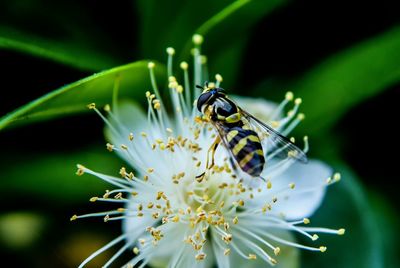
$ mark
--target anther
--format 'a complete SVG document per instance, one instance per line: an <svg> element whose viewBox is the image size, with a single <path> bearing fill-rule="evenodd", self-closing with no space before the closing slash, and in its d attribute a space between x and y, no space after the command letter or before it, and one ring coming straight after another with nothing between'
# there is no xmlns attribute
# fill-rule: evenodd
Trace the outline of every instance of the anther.
<svg viewBox="0 0 400 268"><path fill-rule="evenodd" d="M327 249L328 248L324 246L320 246L319 248L321 252L325 252Z"/></svg>
<svg viewBox="0 0 400 268"><path fill-rule="evenodd" d="M133 250L134 254L137 254L135 255L139 254L139 249L136 247L134 247Z"/></svg>
<svg viewBox="0 0 400 268"><path fill-rule="evenodd" d="M180 68L184 70L187 70L188 68L188 63L184 61L183 60L180 64Z"/></svg>
<svg viewBox="0 0 400 268"><path fill-rule="evenodd" d="M216 74L215 77L216 81L218 82L222 82L223 80L222 76L220 74Z"/></svg>
<svg viewBox="0 0 400 268"><path fill-rule="evenodd" d="M317 234L313 234L315 235L312 235L312 240L315 241L319 239L319 236Z"/></svg>
<svg viewBox="0 0 400 268"><path fill-rule="evenodd" d="M346 229L342 228L338 230L337 234L340 235L344 235L345 234L345 230Z"/></svg>
<svg viewBox="0 0 400 268"><path fill-rule="evenodd" d="M295 104L298 105L300 105L302 103L302 99L300 98L296 98L295 100Z"/></svg>
<svg viewBox="0 0 400 268"><path fill-rule="evenodd" d="M149 62L148 64L148 68L151 69L153 69L155 67L155 63L153 62Z"/></svg>
<svg viewBox="0 0 400 268"><path fill-rule="evenodd" d="M92 197L92 199L91 197L89 201L92 202L96 202L98 199L98 197Z"/></svg>
<svg viewBox="0 0 400 268"><path fill-rule="evenodd" d="M79 217L77 215L73 215L70 219L70 221L73 221L77 219Z"/></svg>
<svg viewBox="0 0 400 268"><path fill-rule="evenodd" d="M304 218L303 221L303 223L307 225L308 223L309 225L310 221L308 218Z"/></svg>
<svg viewBox="0 0 400 268"><path fill-rule="evenodd" d="M292 101L294 97L293 93L290 91L288 91L285 95L285 99L288 101Z"/></svg>
<svg viewBox="0 0 400 268"><path fill-rule="evenodd" d="M257 258L258 257L254 254L249 254L248 256L250 260L256 260Z"/></svg>
<svg viewBox="0 0 400 268"><path fill-rule="evenodd" d="M166 50L167 54L170 55L174 55L175 53L175 49L171 47L168 47Z"/></svg>
<svg viewBox="0 0 400 268"><path fill-rule="evenodd" d="M111 152L114 150L114 145L109 143L106 144L106 149Z"/></svg>
<svg viewBox="0 0 400 268"><path fill-rule="evenodd" d="M196 45L201 45L203 43L204 39L202 35L198 34L194 34L192 38L193 43Z"/></svg>
<svg viewBox="0 0 400 268"><path fill-rule="evenodd" d="M95 109L96 107L95 103L91 103L86 106L90 109Z"/></svg>

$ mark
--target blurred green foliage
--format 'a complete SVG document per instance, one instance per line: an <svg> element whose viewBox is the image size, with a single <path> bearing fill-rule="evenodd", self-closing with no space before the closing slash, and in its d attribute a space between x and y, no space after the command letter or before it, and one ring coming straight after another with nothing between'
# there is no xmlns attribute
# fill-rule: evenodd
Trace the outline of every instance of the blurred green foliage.
<svg viewBox="0 0 400 268"><path fill-rule="evenodd" d="M161 61L165 58L165 48L172 45L178 51L178 60L189 60L192 34L196 32L205 35L204 53L208 56L210 74L221 73L224 77L223 85L232 89L238 83L248 43L259 22L266 19L280 8L290 8L291 4L284 0L263 1L259 0L217 1L165 1L141 0L130 3L130 11L120 11L130 15L129 22L136 25L132 32L123 32L127 36L135 34L136 51L128 49L95 23L96 16L88 12L91 3L62 1L58 3L42 0L8 1L0 4L3 15L0 19L0 51L12 51L44 59L49 65L59 64L86 71L100 72L52 91L0 117L0 128L3 133L23 132L32 123L52 125L55 121L39 122L51 119L66 120L62 118L85 112L87 103L95 102L101 106L112 101L112 92L117 76L121 84L119 95L121 99L133 99L141 103L145 91L149 89L147 62L143 58ZM398 261L394 253L397 248L393 234L398 220L385 199L373 193L373 200L369 200L356 174L342 161L338 141L330 132L350 109L400 81L400 31L397 26L366 40L352 44L343 50L333 54L288 81L277 83L284 89L290 89L304 99L303 110L308 118L298 133L307 133L316 138L317 146L313 147L313 154L322 156L343 174L343 182L329 189L327 200L314 218L317 225L348 228L344 237L323 237L328 247L327 254L303 254L303 267L396 267ZM98 143L81 147L72 145L62 153L42 152L13 140L8 140L12 145L4 148L1 169L0 193L8 199L15 198L12 193L49 201L72 212L72 205L81 204L86 198L100 193L106 189L105 185L87 177L74 177L75 163L81 163L110 174L118 170L119 160L100 150ZM282 95L283 91L265 93L265 87L271 80L271 76L254 88L246 89L246 94L268 97ZM157 62L156 74L161 87L165 86L165 67ZM56 137L62 142L71 138L69 133L55 132ZM30 210L29 203L19 206L7 208L5 213L13 209ZM7 230L4 226L9 218L0 215L0 227ZM50 222L49 232L56 232L58 222ZM36 226L43 223L44 218L33 216ZM102 135L93 131L86 140L92 144L91 135ZM30 88L18 88L21 95ZM36 127L34 135L44 135ZM39 242L29 241L34 248ZM107 13L111 19L119 16ZM24 72L17 75L24 80ZM6 127L19 125L18 129ZM68 220L68 215L63 215L63 220ZM336 147L329 153L328 147ZM136 62L123 65L132 60Z"/></svg>

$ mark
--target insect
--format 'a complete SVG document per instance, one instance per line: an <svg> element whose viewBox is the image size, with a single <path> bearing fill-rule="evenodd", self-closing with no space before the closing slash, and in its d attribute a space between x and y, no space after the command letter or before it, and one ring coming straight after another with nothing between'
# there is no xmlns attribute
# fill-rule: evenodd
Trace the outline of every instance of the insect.
<svg viewBox="0 0 400 268"><path fill-rule="evenodd" d="M307 158L304 152L295 145L287 138L282 135L269 126L242 109L231 100L227 95L224 89L220 88L209 88L207 82L205 88L196 85L196 87L204 90L197 100L197 108L204 116L206 121L210 122L217 131L218 135L210 147L207 153L206 170L211 169L214 165L214 158L216 150L220 143L229 151L231 163L234 168L238 167L247 174L253 177L260 177L266 161L265 157L267 152L269 157L290 157L306 164ZM205 172L195 177L200 180L204 177ZM211 153L211 163L209 163L209 157Z"/></svg>

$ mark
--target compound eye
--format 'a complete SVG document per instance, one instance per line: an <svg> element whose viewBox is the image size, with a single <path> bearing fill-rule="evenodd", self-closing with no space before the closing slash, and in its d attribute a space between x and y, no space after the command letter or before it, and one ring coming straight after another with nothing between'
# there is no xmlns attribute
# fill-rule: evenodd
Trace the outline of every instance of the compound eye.
<svg viewBox="0 0 400 268"><path fill-rule="evenodd" d="M204 92L206 93L202 93L199 97L197 101L197 107L200 113L201 111L202 113L201 109L208 101L212 96L213 95L209 92Z"/></svg>

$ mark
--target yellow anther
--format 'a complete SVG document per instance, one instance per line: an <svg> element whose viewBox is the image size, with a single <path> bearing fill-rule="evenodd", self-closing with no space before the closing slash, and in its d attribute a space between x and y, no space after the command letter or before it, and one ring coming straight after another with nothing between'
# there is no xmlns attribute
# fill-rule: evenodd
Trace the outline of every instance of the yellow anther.
<svg viewBox="0 0 400 268"><path fill-rule="evenodd" d="M294 189L295 187L295 183L290 183L289 185L290 189Z"/></svg>
<svg viewBox="0 0 400 268"><path fill-rule="evenodd" d="M106 149L111 152L114 150L114 145L109 143L106 144Z"/></svg>
<svg viewBox="0 0 400 268"><path fill-rule="evenodd" d="M77 168L78 168L76 172L76 175L80 176L84 174L85 167L79 164L77 164Z"/></svg>
<svg viewBox="0 0 400 268"><path fill-rule="evenodd" d="M274 250L274 253L277 257L279 255L281 250L280 247L276 247Z"/></svg>
<svg viewBox="0 0 400 268"><path fill-rule="evenodd" d="M235 225L236 224L238 223L238 218L239 217L235 216L232 221Z"/></svg>
<svg viewBox="0 0 400 268"><path fill-rule="evenodd" d="M209 83L208 84L208 88L210 88L211 89L216 87L215 84L216 83L211 82Z"/></svg>
<svg viewBox="0 0 400 268"><path fill-rule="evenodd" d="M238 205L240 206L244 206L244 200L240 199L239 201L238 199Z"/></svg>
<svg viewBox="0 0 400 268"><path fill-rule="evenodd" d="M270 262L274 265L278 263L276 259L273 258L269 258Z"/></svg>
<svg viewBox="0 0 400 268"><path fill-rule="evenodd" d="M346 229L342 228L340 229L339 229L337 233L339 234L337 235L344 235L345 234L345 230Z"/></svg>
<svg viewBox="0 0 400 268"><path fill-rule="evenodd" d="M202 64L206 64L207 62L207 57L205 55L201 55L200 58L200 63Z"/></svg>
<svg viewBox="0 0 400 268"><path fill-rule="evenodd" d="M219 74L216 74L215 77L216 81L221 82L223 81L223 77Z"/></svg>
<svg viewBox="0 0 400 268"><path fill-rule="evenodd" d="M139 255L139 249L136 247L133 248L133 253L137 255L138 253Z"/></svg>
<svg viewBox="0 0 400 268"><path fill-rule="evenodd" d="M183 87L180 85L179 84L176 88L176 90L178 93L182 93L183 91Z"/></svg>
<svg viewBox="0 0 400 268"><path fill-rule="evenodd" d="M166 50L167 54L172 55L176 54L175 53L175 49L171 47L168 47Z"/></svg>
<svg viewBox="0 0 400 268"><path fill-rule="evenodd" d="M92 202L96 202L98 199L98 197L92 197L92 199L91 197L89 201Z"/></svg>
<svg viewBox="0 0 400 268"><path fill-rule="evenodd" d="M278 197L273 197L272 200L273 203L276 203L278 199L276 198Z"/></svg>
<svg viewBox="0 0 400 268"><path fill-rule="evenodd" d="M295 143L295 138L294 137L290 137L290 141L293 143Z"/></svg>
<svg viewBox="0 0 400 268"><path fill-rule="evenodd" d="M128 139L131 141L133 141L134 138L133 133L129 133Z"/></svg>
<svg viewBox="0 0 400 268"><path fill-rule="evenodd" d="M292 101L294 97L293 93L290 91L288 91L285 95L285 99L289 101Z"/></svg>
<svg viewBox="0 0 400 268"><path fill-rule="evenodd" d="M138 242L142 245L144 245L146 240L142 238L137 240L140 241Z"/></svg>
<svg viewBox="0 0 400 268"><path fill-rule="evenodd" d="M227 256L230 254L231 250L231 249L228 248L224 250L224 255Z"/></svg>
<svg viewBox="0 0 400 268"><path fill-rule="evenodd" d="M268 180L267 183L267 189L271 189L272 188L272 184L270 180Z"/></svg>
<svg viewBox="0 0 400 268"><path fill-rule="evenodd" d="M77 215L73 215L70 219L70 221L73 221L77 219L79 217Z"/></svg>
<svg viewBox="0 0 400 268"><path fill-rule="evenodd" d="M196 255L195 258L196 260L201 261L199 260L204 260L206 258L206 254L204 253L200 253Z"/></svg>
<svg viewBox="0 0 400 268"><path fill-rule="evenodd" d="M125 208L118 208L117 211L122 213L123 212L127 211L126 210Z"/></svg>
<svg viewBox="0 0 400 268"><path fill-rule="evenodd" d="M153 69L155 67L155 63L153 62L149 62L148 64L148 68L151 69Z"/></svg>
<svg viewBox="0 0 400 268"><path fill-rule="evenodd" d="M193 43L196 45L201 45L203 43L204 39L202 35L198 34L194 34L192 38Z"/></svg>
<svg viewBox="0 0 400 268"><path fill-rule="evenodd" d="M149 168L148 167L147 172L150 173L154 172L154 168Z"/></svg>
<svg viewBox="0 0 400 268"><path fill-rule="evenodd" d="M134 191L132 192L131 193L132 196L137 196L138 194L139 193Z"/></svg>
<svg viewBox="0 0 400 268"><path fill-rule="evenodd" d="M256 260L257 258L258 257L254 254L249 254L248 256L250 260Z"/></svg>
<svg viewBox="0 0 400 268"><path fill-rule="evenodd" d="M109 222L107 221L111 218L109 217L111 216L107 215L103 218L104 222Z"/></svg>
<svg viewBox="0 0 400 268"><path fill-rule="evenodd" d="M300 120L304 120L305 118L305 114L301 113L300 112L297 116L297 119Z"/></svg>
<svg viewBox="0 0 400 268"><path fill-rule="evenodd" d="M335 173L333 176L334 181L336 182L340 181L341 177L341 174L339 173Z"/></svg>
<svg viewBox="0 0 400 268"><path fill-rule="evenodd" d="M319 236L317 234L313 234L315 235L312 235L312 240L315 241L319 239Z"/></svg>
<svg viewBox="0 0 400 268"><path fill-rule="evenodd" d="M107 112L111 111L111 108L109 104L106 104L103 109L105 109L103 110Z"/></svg>
<svg viewBox="0 0 400 268"><path fill-rule="evenodd" d="M178 222L180 218L178 215L175 215L172 219L171 218L172 222Z"/></svg>
<svg viewBox="0 0 400 268"><path fill-rule="evenodd" d="M128 150L128 146L124 144L122 144L120 145L123 150Z"/></svg>
<svg viewBox="0 0 400 268"><path fill-rule="evenodd" d="M296 98L295 100L295 104L298 105L300 105L302 103L302 99L300 98Z"/></svg>
<svg viewBox="0 0 400 268"><path fill-rule="evenodd" d="M96 104L95 103L91 103L86 106L90 109L95 109L96 108Z"/></svg>
<svg viewBox="0 0 400 268"><path fill-rule="evenodd" d="M183 60L180 64L180 68L184 70L188 69L188 63L184 61Z"/></svg>
<svg viewBox="0 0 400 268"><path fill-rule="evenodd" d="M146 98L149 98L151 94L149 91L146 91L145 96L146 94Z"/></svg>
<svg viewBox="0 0 400 268"><path fill-rule="evenodd" d="M303 223L307 225L308 223L309 225L310 221L308 218L304 218L303 221Z"/></svg>
<svg viewBox="0 0 400 268"><path fill-rule="evenodd" d="M319 248L321 252L325 252L327 249L328 248L324 246L320 246Z"/></svg>

